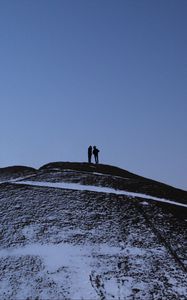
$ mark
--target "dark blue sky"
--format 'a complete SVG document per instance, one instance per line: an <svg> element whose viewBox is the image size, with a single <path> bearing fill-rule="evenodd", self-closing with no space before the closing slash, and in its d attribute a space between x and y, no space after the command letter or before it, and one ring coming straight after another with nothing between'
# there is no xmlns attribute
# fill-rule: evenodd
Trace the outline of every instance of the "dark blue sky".
<svg viewBox="0 0 187 300"><path fill-rule="evenodd" d="M187 17L187 0L181 0L125 0L121 1L101 0L53 0L15 0L0 0L0 99L1 107L0 130L1 136L0 167L17 164L37 166L53 161L87 161L87 145L96 145L101 149L100 158L102 163L116 165L138 174L187 189L187 124L186 120L187 108Z"/></svg>

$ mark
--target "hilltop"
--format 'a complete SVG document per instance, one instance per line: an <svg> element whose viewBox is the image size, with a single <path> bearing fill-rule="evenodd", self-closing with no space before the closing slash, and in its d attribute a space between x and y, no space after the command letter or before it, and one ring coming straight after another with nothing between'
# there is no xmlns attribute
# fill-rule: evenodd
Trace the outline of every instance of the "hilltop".
<svg viewBox="0 0 187 300"><path fill-rule="evenodd" d="M164 300L173 299L186 299L187 267L186 254L187 192L132 173L116 167L101 164L97 165L85 163L55 162L43 166L38 169L27 167L17 166L0 169L0 203L1 207L0 216L1 220L0 231L1 244L0 253L0 299L144 299Z"/></svg>

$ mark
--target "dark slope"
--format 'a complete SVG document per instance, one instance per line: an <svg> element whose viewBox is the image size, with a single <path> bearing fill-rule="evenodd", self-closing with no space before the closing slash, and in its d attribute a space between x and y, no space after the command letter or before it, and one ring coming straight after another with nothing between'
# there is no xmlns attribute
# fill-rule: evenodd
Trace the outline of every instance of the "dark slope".
<svg viewBox="0 0 187 300"><path fill-rule="evenodd" d="M124 187L134 189L151 188L150 181L128 173L122 173L127 176L120 176L115 167L115 175L110 174L110 166L88 166L87 164L57 163L42 168L22 181L7 182L0 185L0 237L1 241L0 250L0 299L4 300L27 299L35 300L58 299L84 299L107 300L111 299L126 300L186 300L187 289L186 284L187 280L186 239L187 230L185 217L171 212L171 206L176 213L177 206L136 197L132 198L125 195L108 194L102 187L107 187L119 189ZM79 184L97 186L97 191L82 190L78 189ZM63 188L63 183L77 184L77 190ZM41 186L36 186L36 182L40 182ZM104 169L105 174L101 173L101 168ZM86 169L91 167L93 171ZM49 185L53 182L53 187Z"/></svg>
<svg viewBox="0 0 187 300"><path fill-rule="evenodd" d="M133 178L136 177L140 178L140 176L134 174L120 168L113 166L101 164L90 164L86 163L70 162L51 162L41 167L40 170L47 169L49 170L55 168L66 169L70 169L79 171L94 172L98 172L104 174L109 174L114 176L127 177Z"/></svg>
<svg viewBox="0 0 187 300"><path fill-rule="evenodd" d="M104 175L111 175L111 179L109 176L102 178L102 186L109 186L118 189L147 194L158 197L178 201L187 204L187 192L183 190L175 188L169 185L150 179L137 175L117 167L112 166L108 165L98 164L99 165L85 163L63 162L53 162L55 163L50 163L43 166L38 171L47 171L49 172L54 170L52 169L66 170L66 169L79 171L80 172L86 172L90 173L90 176L94 173L100 173ZM83 184L92 184L92 177L87 176L87 179L84 180Z"/></svg>
<svg viewBox="0 0 187 300"><path fill-rule="evenodd" d="M31 174L35 174L37 171L37 170L31 167L25 166L8 166L10 167L0 168L0 181L8 181L6 180L14 179L31 175Z"/></svg>

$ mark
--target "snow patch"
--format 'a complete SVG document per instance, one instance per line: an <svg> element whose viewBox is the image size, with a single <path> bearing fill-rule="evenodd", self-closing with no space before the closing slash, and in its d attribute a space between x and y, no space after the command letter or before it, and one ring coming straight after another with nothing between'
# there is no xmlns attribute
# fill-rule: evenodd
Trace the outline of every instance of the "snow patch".
<svg viewBox="0 0 187 300"><path fill-rule="evenodd" d="M97 270L93 270L94 260L97 255L106 256L113 256L123 252L120 247L112 247L106 244L102 244L82 246L73 245L62 243L56 245L52 244L33 244L22 247L5 249L0 251L0 258L4 258L10 256L28 256L26 255L39 256L42 260L44 265L44 269L51 278L57 283L62 282L62 275L65 269L70 272L71 280L71 292L70 299L97 299L96 289L93 288L93 284L102 278L97 274ZM107 288L108 295L113 294L117 294L119 288L115 278L110 278L106 288ZM132 294L131 284L132 278L126 278L126 285L125 289L128 295ZM142 255L145 253L140 249L128 249L132 255ZM4 289L7 288L5 281L4 285ZM92 279L92 284L90 280L90 279Z"/></svg>
<svg viewBox="0 0 187 300"><path fill-rule="evenodd" d="M145 201L141 202L141 204L147 206L145 205L149 205L149 203Z"/></svg>
<svg viewBox="0 0 187 300"><path fill-rule="evenodd" d="M53 244L42 244L34 243L32 244L17 248L9 248L0 250L0 258L10 257L14 256L18 257L23 256L38 256L42 260L44 268L44 272L58 285L62 283L62 279L64 275L64 271L71 279L71 290L70 299L96 299L98 291L101 294L107 291L106 295L108 299L118 297L121 291L121 296L124 300L124 296L128 296L132 295L133 289L132 289L134 280L132 277L126 276L124 278L124 284L121 285L120 279L109 275L108 280L103 281L103 276L99 266L97 269L93 267L96 257L110 257L119 256L123 257L127 255L134 261L135 257L143 258L147 251L148 250L136 247L125 247L123 248L106 244L80 245L73 245L65 243ZM3 289L8 289L7 282L3 282ZM149 249L150 255L152 255L155 251L155 249ZM21 294L26 296L30 291L25 288L25 294ZM28 235L32 235L32 230L30 227ZM142 289L143 283L138 289ZM24 232L27 232L26 228Z"/></svg>
<svg viewBox="0 0 187 300"><path fill-rule="evenodd" d="M22 229L22 233L25 238L30 241L34 241L33 240L36 236L37 232L38 232L40 227L38 226L40 225L27 225Z"/></svg>

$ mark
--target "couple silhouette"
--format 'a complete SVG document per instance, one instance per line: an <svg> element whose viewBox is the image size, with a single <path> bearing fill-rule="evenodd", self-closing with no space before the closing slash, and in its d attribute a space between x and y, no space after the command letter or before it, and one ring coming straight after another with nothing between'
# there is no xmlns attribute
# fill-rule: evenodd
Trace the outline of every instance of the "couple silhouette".
<svg viewBox="0 0 187 300"><path fill-rule="evenodd" d="M92 148L91 144L88 148L88 163L91 163L92 155L93 154L94 155L95 163L98 164L99 163L99 159L98 156L99 150L95 147L97 146L93 146L93 148Z"/></svg>

